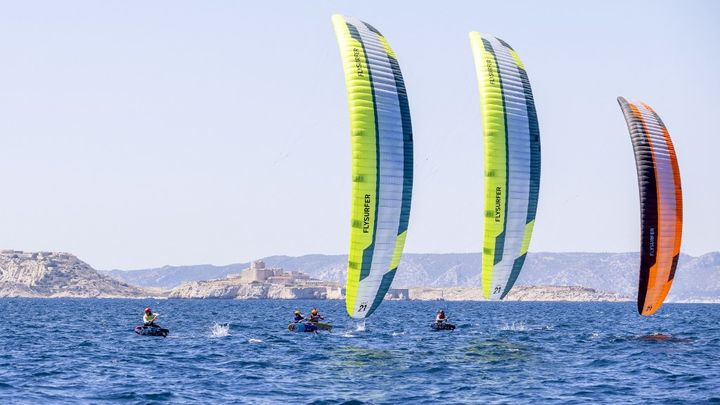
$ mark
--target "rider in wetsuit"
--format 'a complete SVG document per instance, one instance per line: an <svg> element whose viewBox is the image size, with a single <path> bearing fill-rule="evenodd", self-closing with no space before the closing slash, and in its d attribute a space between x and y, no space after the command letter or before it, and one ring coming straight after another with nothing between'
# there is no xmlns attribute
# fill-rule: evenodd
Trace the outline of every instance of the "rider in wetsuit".
<svg viewBox="0 0 720 405"><path fill-rule="evenodd" d="M448 318L447 317L442 309L438 311L436 315L435 322L436 324L440 325L447 321Z"/></svg>
<svg viewBox="0 0 720 405"><path fill-rule="evenodd" d="M150 326L159 327L159 325L155 324L155 321L160 314L159 313L155 314L152 311L150 307L148 307L144 309L143 322L144 326Z"/></svg>
<svg viewBox="0 0 720 405"><path fill-rule="evenodd" d="M310 322L317 323L324 319L324 317L320 315L317 309L315 308L313 308L309 319Z"/></svg>

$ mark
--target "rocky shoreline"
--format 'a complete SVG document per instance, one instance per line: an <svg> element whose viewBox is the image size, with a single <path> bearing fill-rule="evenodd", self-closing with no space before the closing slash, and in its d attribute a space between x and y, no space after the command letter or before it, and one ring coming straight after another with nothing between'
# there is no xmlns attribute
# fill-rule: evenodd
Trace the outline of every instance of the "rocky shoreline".
<svg viewBox="0 0 720 405"><path fill-rule="evenodd" d="M515 285L504 301L555 301L578 302L590 301L599 302L620 302L631 301L631 298L617 294L588 288L572 286L519 286ZM484 301L482 288L464 287L457 287L453 288L409 288L409 300L434 300L457 301Z"/></svg>
<svg viewBox="0 0 720 405"><path fill-rule="evenodd" d="M327 286L289 286L273 284L240 284L230 280L209 280L197 282L186 283L170 291L167 298L176 299L343 299L344 297L339 287Z"/></svg>
<svg viewBox="0 0 720 405"><path fill-rule="evenodd" d="M336 284L305 286L301 285L253 284L241 284L231 279L221 279L186 283L174 289L169 293L168 298L175 299L235 299L239 300L256 299L345 299L345 290ZM631 301L631 299L622 295L588 288L569 286L516 286L508 296L506 301L592 301L615 302ZM414 288L391 290L386 299L432 301L440 300L451 301L484 301L482 289L473 287L433 288L416 287Z"/></svg>
<svg viewBox="0 0 720 405"><path fill-rule="evenodd" d="M145 298L149 297L179 299L344 299L345 291L340 283L328 281L310 280L295 284L259 283L242 283L233 278L188 282L172 289L138 287L112 278L98 272L89 265L71 254L54 252L27 252L3 249L0 253L0 298L13 297L46 298ZM541 285L516 285L505 300L512 301L591 301L613 302L632 301L631 297L622 294L575 286ZM415 300L484 301L482 289L478 287L412 287L391 290L386 299ZM698 300L683 300L678 302L720 303L720 299L711 296Z"/></svg>

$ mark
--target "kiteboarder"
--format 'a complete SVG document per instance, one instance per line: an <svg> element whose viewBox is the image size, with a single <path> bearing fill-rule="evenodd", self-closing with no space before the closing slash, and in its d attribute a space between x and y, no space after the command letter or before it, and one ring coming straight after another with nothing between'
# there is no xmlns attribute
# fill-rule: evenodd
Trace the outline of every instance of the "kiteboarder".
<svg viewBox="0 0 720 405"><path fill-rule="evenodd" d="M155 321L160 314L159 313L155 314L152 311L150 307L148 307L144 309L143 322L144 326L150 326L159 327L159 325L155 324Z"/></svg>
<svg viewBox="0 0 720 405"><path fill-rule="evenodd" d="M440 309L437 313L434 321L431 325L431 328L436 331L445 330L454 330L456 327L448 322L448 318L445 314L444 310Z"/></svg>
<svg viewBox="0 0 720 405"><path fill-rule="evenodd" d="M435 320L435 323L439 325L442 324L448 320L447 316L445 315L444 310L443 311L442 309L437 312Z"/></svg>
<svg viewBox="0 0 720 405"><path fill-rule="evenodd" d="M305 318L301 313L300 310L295 310L294 313L294 318L293 322L296 323L297 323L306 319Z"/></svg>
<svg viewBox="0 0 720 405"><path fill-rule="evenodd" d="M314 307L311 311L311 315L310 316L309 321L313 323L317 323L324 319L324 317L320 315L317 309L315 308Z"/></svg>

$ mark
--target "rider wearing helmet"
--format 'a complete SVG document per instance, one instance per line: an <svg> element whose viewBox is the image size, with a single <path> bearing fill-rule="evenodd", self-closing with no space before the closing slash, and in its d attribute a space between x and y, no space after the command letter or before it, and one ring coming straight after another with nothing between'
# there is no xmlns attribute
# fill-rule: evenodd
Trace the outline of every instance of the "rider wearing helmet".
<svg viewBox="0 0 720 405"><path fill-rule="evenodd" d="M297 323L303 320L305 320L305 317L301 314L300 310L295 310L294 313L294 323Z"/></svg>
<svg viewBox="0 0 720 405"><path fill-rule="evenodd" d="M144 326L159 326L154 323L154 322L157 318L159 315L159 313L155 314L152 311L150 307L148 307L144 309L143 322Z"/></svg>
<svg viewBox="0 0 720 405"><path fill-rule="evenodd" d="M437 312L436 316L435 321L437 324L442 324L442 323L447 321L448 318L447 317L444 312L445 311L441 309Z"/></svg>
<svg viewBox="0 0 720 405"><path fill-rule="evenodd" d="M317 323L324 319L324 317L320 315L317 309L315 308L314 307L311 311L311 314L309 320L310 322Z"/></svg>

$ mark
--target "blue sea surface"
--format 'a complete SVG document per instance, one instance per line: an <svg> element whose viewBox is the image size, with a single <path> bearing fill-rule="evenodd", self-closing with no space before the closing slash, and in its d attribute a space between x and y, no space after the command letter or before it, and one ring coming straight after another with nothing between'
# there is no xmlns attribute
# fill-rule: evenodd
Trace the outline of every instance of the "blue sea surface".
<svg viewBox="0 0 720 405"><path fill-rule="evenodd" d="M720 305L668 304L650 318L637 315L634 303L432 302L386 302L364 323L348 320L342 301L220 300L1 299L0 308L0 404L47 403L328 403L424 403L432 400L452 403L675 403L720 402ZM335 326L331 333L292 333L286 328L295 308L307 311L316 305ZM168 338L140 336L133 332L147 304L161 314L158 323L171 330ZM429 325L437 309L444 308L458 330L433 332Z"/></svg>

